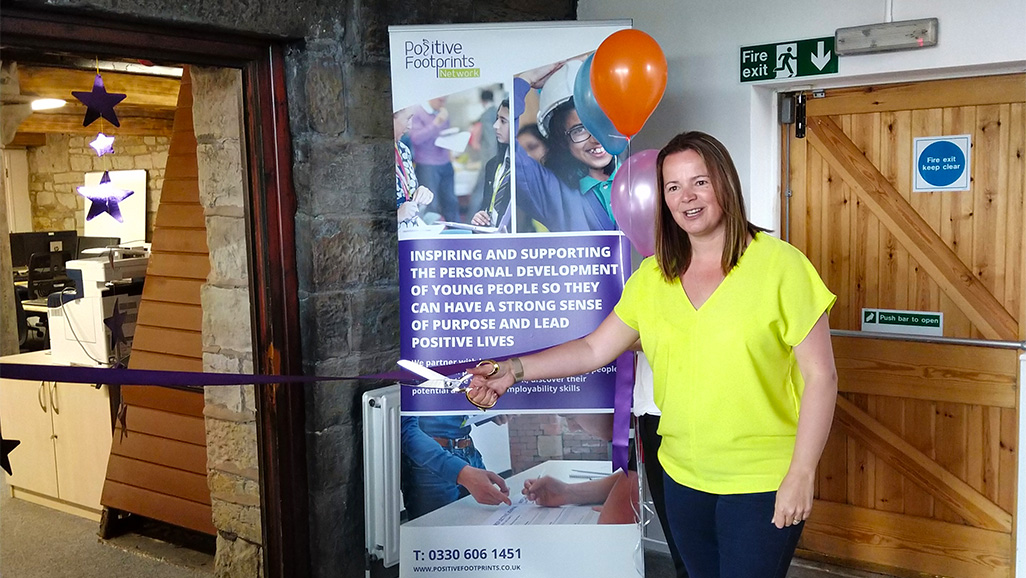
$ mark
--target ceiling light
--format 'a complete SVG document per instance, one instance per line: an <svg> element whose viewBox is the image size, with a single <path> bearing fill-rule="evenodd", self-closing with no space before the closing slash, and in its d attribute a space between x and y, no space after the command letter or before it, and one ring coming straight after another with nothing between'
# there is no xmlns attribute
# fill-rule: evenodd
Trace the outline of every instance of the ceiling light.
<svg viewBox="0 0 1026 578"><path fill-rule="evenodd" d="M52 98L42 98L40 99L36 99L31 102L31 107L33 111L49 110L59 108L65 106L66 102L65 100Z"/></svg>
<svg viewBox="0 0 1026 578"><path fill-rule="evenodd" d="M937 45L938 18L923 19L883 23L836 29L835 34L835 50L838 56L916 49Z"/></svg>

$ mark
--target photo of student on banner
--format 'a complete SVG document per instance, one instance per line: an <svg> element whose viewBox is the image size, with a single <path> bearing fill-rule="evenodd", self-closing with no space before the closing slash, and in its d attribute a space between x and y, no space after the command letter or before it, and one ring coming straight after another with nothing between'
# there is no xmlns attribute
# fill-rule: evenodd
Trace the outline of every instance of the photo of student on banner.
<svg viewBox="0 0 1026 578"><path fill-rule="evenodd" d="M699 576L715 575L785 577L804 524L812 512L816 469L830 429L837 393L837 379L827 318L835 298L804 254L747 220L741 182L729 153L720 140L699 131L675 136L657 155L657 181L663 199L656 217L656 250L630 278L614 311L590 335L526 356L466 369L474 375L469 396L474 403L492 404L516 382L569 377L604 365L640 341L653 369L655 403L661 411L659 457L664 469L666 511L671 532L689 573Z"/></svg>
<svg viewBox="0 0 1026 578"><path fill-rule="evenodd" d="M426 207L433 201L434 195L432 191L426 187L420 185L415 172L412 153L407 145L402 141L403 137L409 130L410 122L415 111L415 107L408 107L393 113L393 125L395 145L396 199L398 225L400 230L409 228L418 227L424 224L420 216Z"/></svg>
<svg viewBox="0 0 1026 578"><path fill-rule="evenodd" d="M482 204L471 220L473 225L496 227L502 232L508 232L513 210L511 203L511 177L510 144L509 99L502 101L497 110L493 128L498 147L497 152L485 165L483 173L484 179L482 190Z"/></svg>
<svg viewBox="0 0 1026 578"><path fill-rule="evenodd" d="M470 435L473 427L487 422L473 422L473 416L427 416L419 417L405 416L401 418L401 490L408 519L412 520L468 495L472 496L478 503L492 505L510 503L508 487L502 477L486 468L484 458ZM485 421L499 425L505 424L508 417L496 414Z"/></svg>
<svg viewBox="0 0 1026 578"><path fill-rule="evenodd" d="M597 524L623 524L636 523L640 520L639 499L639 482L636 464L633 456L626 473L619 471L606 476L593 476L585 481L566 482L549 475L526 479L521 492L530 502L543 507L561 507L567 505L592 505L599 514ZM571 414L562 416L570 431L578 430L610 443L613 437L613 417L611 413L594 414Z"/></svg>
<svg viewBox="0 0 1026 578"><path fill-rule="evenodd" d="M408 524L416 526L489 525L635 524L639 519L639 480L632 461L629 474L610 471L613 416L611 412L569 414L539 413L489 415L479 414L482 423L471 428L467 423L472 416L402 417L403 439L402 489ZM447 433L464 437L443 438L441 428L447 425L461 428ZM442 477L451 479L456 474L459 481L442 483ZM493 471L484 469L485 462L495 465ZM450 456L440 457L443 446Z"/></svg>
<svg viewBox="0 0 1026 578"><path fill-rule="evenodd" d="M524 217L542 225L536 229L551 232L616 230L610 202L612 181L619 163L583 125L574 104L574 84L582 61L576 58L557 62L521 73L514 79L513 113L518 119L525 109L525 101L530 89L539 89L538 131L544 137L547 150L543 162L536 161L518 142L515 153L516 173L516 208Z"/></svg>
<svg viewBox="0 0 1026 578"><path fill-rule="evenodd" d="M501 166L501 150L510 140L508 127L501 135L495 131L500 123L508 125L509 115L507 111L504 120L498 120L498 108L484 99L482 95L506 95L501 83L436 97L394 112L393 117L396 140L397 207L400 238L420 237L441 234L497 233L504 212L499 212L495 223L482 224L470 222L477 211L487 203L490 207L493 192L502 200L502 190L484 192ZM495 163L490 172L486 164L494 159ZM482 123L492 118L486 131ZM484 138L491 140L491 146L485 146ZM511 210L508 199L505 203L506 210Z"/></svg>

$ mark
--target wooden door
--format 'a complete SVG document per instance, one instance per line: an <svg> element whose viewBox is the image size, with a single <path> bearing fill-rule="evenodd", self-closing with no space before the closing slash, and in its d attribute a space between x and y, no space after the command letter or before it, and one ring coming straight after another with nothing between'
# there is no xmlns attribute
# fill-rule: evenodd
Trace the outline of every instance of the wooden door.
<svg viewBox="0 0 1026 578"><path fill-rule="evenodd" d="M805 551L851 560L858 565L958 577L1009 577L1013 575L1017 450L1018 349L999 346L1024 339L1024 261L1024 190L1026 186L1026 76L1013 75L831 90L807 100L807 138L790 136L790 221L781 224L793 243L807 254L838 299L830 318L832 329L860 332L863 308L942 312L944 338L961 338L941 343L872 338L861 332L834 337L840 392L834 426L817 475L817 502L800 544ZM971 183L969 191L913 193L913 138L969 134Z"/></svg>

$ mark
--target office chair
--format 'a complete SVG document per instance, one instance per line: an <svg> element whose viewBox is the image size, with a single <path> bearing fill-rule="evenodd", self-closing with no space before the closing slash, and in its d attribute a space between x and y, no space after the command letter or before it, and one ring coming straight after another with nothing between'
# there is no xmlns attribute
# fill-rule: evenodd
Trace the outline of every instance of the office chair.
<svg viewBox="0 0 1026 578"><path fill-rule="evenodd" d="M28 335L28 326L26 313L22 304L23 295L27 296L27 290L24 294L21 287L15 285L14 295L16 319L18 333L19 347L20 350L25 345Z"/></svg>
<svg viewBox="0 0 1026 578"><path fill-rule="evenodd" d="M32 253L29 258L28 278L27 282L30 299L45 299L53 292L61 290L72 282L66 275L65 263L69 258L69 253L61 251L46 253Z"/></svg>
<svg viewBox="0 0 1026 578"><path fill-rule="evenodd" d="M48 341L47 320L45 315L29 314L25 311L22 301L28 299L29 295L27 288L23 286L15 285L15 311L19 342L19 351L23 353L48 348Z"/></svg>

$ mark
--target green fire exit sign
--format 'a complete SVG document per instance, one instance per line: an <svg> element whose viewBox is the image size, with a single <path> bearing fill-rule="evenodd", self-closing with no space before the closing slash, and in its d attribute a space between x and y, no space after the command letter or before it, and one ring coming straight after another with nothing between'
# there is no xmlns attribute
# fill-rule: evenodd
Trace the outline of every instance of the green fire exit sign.
<svg viewBox="0 0 1026 578"><path fill-rule="evenodd" d="M838 61L834 46L834 36L792 41L755 46L743 46L740 50L740 82L747 82L838 73Z"/></svg>

